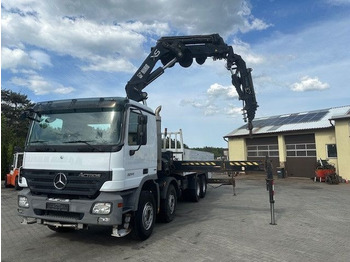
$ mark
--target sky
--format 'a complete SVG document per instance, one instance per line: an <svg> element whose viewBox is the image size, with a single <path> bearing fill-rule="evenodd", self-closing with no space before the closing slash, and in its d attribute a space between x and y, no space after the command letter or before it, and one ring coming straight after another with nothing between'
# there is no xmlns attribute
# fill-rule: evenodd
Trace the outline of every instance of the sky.
<svg viewBox="0 0 350 262"><path fill-rule="evenodd" d="M111 96L126 97L125 86L161 36L195 35L218 33L223 37L226 43L233 46L234 52L242 56L248 67L253 69L252 74L258 105L256 118L350 105L350 0L250 0L176 0L49 0L1 0L1 87L26 95L34 102L62 99ZM241 111L242 105L231 83L230 71L226 70L224 61L208 60L201 66L194 63L188 69L177 65L169 69L145 89L148 94L147 105L153 109L162 104L162 128L172 132L182 129L185 143L190 147L228 147L223 137L244 124Z"/></svg>

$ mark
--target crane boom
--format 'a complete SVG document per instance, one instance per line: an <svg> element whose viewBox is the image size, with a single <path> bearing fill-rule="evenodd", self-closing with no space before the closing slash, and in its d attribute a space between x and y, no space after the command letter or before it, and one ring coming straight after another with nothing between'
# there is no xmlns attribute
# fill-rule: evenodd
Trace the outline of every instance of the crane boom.
<svg viewBox="0 0 350 262"><path fill-rule="evenodd" d="M185 36L163 37L157 41L156 46L152 47L150 53L125 87L128 98L139 102L147 99L147 93L142 90L157 78L164 73L165 69L172 67L177 63L184 67L190 67L194 59L200 65L204 63L209 56L215 60L222 59L226 59L226 67L231 73L232 83L235 87L239 97L243 102L243 119L248 122L248 129L252 131L252 121L258 106L255 95L251 73L252 69L246 67L246 64L240 55L235 54L232 47L226 44L220 35L215 34L209 35L197 35ZM153 70L159 60L164 65Z"/></svg>

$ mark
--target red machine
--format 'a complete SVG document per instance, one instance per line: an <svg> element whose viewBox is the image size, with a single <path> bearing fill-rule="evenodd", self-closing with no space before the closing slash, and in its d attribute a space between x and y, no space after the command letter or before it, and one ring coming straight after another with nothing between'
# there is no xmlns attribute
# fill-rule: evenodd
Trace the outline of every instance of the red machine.
<svg viewBox="0 0 350 262"><path fill-rule="evenodd" d="M15 187L16 190L20 190L21 188L18 184L18 177L20 173L20 169L22 165L23 159L23 153L16 152L14 155L13 163L11 167L11 171L7 174L6 173L4 184L5 188L12 187L10 186Z"/></svg>
<svg viewBox="0 0 350 262"><path fill-rule="evenodd" d="M330 184L338 184L339 182L339 177L336 173L336 168L326 160L324 160L320 159L317 163L316 169L315 172L315 176L314 181L325 182L329 183Z"/></svg>

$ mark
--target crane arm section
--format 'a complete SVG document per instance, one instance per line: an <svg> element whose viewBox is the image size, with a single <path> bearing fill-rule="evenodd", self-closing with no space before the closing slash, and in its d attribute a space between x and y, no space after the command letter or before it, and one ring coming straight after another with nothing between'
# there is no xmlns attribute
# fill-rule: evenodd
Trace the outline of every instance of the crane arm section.
<svg viewBox="0 0 350 262"><path fill-rule="evenodd" d="M172 67L177 63L184 67L190 67L194 59L200 65L204 63L209 56L215 60L222 59L226 59L226 67L231 73L232 84L235 86L239 99L243 101L243 117L246 122L248 119L248 129L252 130L252 120L254 119L256 110L258 106L255 95L251 74L252 69L246 67L246 63L239 55L235 54L232 47L226 44L220 35L216 34L210 35L200 35L184 36L164 37L160 38L152 49L150 53L125 87L128 98L139 102L147 100L147 93L142 90L157 78L164 73L165 69ZM153 70L159 60L164 65Z"/></svg>

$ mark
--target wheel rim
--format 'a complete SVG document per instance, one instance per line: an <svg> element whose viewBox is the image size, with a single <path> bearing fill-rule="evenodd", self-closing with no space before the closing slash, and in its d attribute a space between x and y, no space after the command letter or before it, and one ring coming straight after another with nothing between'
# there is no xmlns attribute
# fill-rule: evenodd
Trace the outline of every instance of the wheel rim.
<svg viewBox="0 0 350 262"><path fill-rule="evenodd" d="M169 196L168 203L169 210L171 214L174 212L175 208L175 198L174 194L170 194Z"/></svg>
<svg viewBox="0 0 350 262"><path fill-rule="evenodd" d="M154 212L153 211L153 206L150 202L146 203L143 210L142 221L143 226L145 230L149 230L151 227L153 223Z"/></svg>

